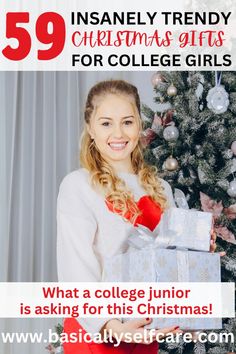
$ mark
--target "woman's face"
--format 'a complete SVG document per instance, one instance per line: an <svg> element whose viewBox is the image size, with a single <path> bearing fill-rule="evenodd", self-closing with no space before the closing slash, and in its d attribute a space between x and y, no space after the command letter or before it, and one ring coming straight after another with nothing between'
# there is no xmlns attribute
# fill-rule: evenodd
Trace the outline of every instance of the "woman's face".
<svg viewBox="0 0 236 354"><path fill-rule="evenodd" d="M140 125L140 121L135 105L131 100L129 96L109 94L100 100L92 115L88 129L92 139L94 139L97 148L104 159L117 171L132 172L131 159L131 155L137 144L139 139Z"/></svg>

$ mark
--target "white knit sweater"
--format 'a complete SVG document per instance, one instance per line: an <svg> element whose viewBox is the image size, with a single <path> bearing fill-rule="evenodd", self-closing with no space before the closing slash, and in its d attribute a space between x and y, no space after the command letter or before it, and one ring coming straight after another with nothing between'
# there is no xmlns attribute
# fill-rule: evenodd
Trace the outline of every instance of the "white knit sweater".
<svg viewBox="0 0 236 354"><path fill-rule="evenodd" d="M103 197L92 189L89 183L89 172L85 169L80 169L71 173L65 177L61 184L58 197L57 210L57 256L58 280L62 282L88 282L92 281L96 282L101 281L101 277L104 257L111 256L126 251L126 239L133 226L129 222L125 222L122 217L110 211L106 205ZM135 200L138 201L140 197L147 194L139 184L137 176L129 173L119 173L119 175L126 183L128 187L133 193ZM79 319L80 323L87 332L94 333L98 332L107 321L105 318L95 319ZM173 197L170 185L166 181L161 180L163 186L170 206L175 206Z"/></svg>

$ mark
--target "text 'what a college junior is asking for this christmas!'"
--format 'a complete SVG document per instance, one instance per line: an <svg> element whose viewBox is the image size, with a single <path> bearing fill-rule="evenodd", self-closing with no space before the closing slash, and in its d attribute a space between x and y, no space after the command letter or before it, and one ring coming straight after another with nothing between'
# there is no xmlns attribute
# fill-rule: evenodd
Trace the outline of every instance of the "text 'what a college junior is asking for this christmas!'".
<svg viewBox="0 0 236 354"><path fill-rule="evenodd" d="M119 318L126 317L148 316L161 317L176 317L180 316L193 318L198 316L207 317L224 317L233 313L234 309L234 303L233 299L234 287L229 283L118 283L102 283L0 283L0 289L3 301L0 305L0 317L17 317L21 318L34 317L62 317L66 316L79 317L95 317L98 315L101 317L107 317L118 316Z"/></svg>

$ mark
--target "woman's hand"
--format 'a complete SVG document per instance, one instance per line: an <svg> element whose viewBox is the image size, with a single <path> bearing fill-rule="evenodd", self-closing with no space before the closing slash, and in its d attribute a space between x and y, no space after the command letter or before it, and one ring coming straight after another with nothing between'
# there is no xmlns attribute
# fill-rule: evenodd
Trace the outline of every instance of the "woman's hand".
<svg viewBox="0 0 236 354"><path fill-rule="evenodd" d="M102 329L111 330L113 336L115 335L121 339L121 341L126 341L125 334L129 332L129 338L132 337L132 341L129 340L129 343L137 343L137 339L135 342L135 336L137 333L143 336L142 341L140 338L138 343L149 344L156 340L158 335L158 339L160 339L171 333L173 334L182 333L178 326L174 326L160 329L150 330L144 329L144 326L150 324L152 321L152 319L146 319L132 320L122 323L116 319L109 320ZM147 334L145 337L145 331L151 331L147 341Z"/></svg>
<svg viewBox="0 0 236 354"><path fill-rule="evenodd" d="M217 235L215 231L214 232L214 228L212 228L211 231L211 237L210 248L210 252L215 252L216 248L216 241ZM219 253L221 257L222 256L226 255L226 252L221 252Z"/></svg>
<svg viewBox="0 0 236 354"><path fill-rule="evenodd" d="M214 228L212 228L211 231L211 235L210 248L210 252L215 252L216 247L216 243L214 242L216 242L216 238L217 236L215 230L214 232Z"/></svg>

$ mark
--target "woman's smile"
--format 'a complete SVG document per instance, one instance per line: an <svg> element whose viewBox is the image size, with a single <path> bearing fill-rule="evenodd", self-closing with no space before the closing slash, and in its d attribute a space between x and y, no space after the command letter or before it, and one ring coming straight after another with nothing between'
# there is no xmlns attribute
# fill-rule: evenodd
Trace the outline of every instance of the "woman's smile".
<svg viewBox="0 0 236 354"><path fill-rule="evenodd" d="M120 151L125 149L128 143L129 142L126 141L122 142L112 142L108 143L108 144L112 150L116 151Z"/></svg>

